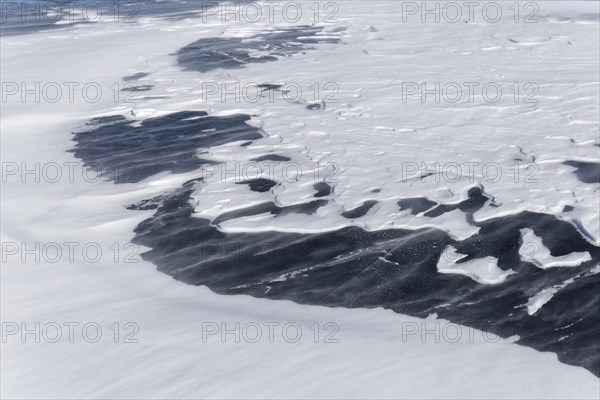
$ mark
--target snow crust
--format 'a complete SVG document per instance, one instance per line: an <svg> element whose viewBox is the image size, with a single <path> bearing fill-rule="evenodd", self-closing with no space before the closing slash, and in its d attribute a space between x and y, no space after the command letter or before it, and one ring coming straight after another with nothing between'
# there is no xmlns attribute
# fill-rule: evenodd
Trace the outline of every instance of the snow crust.
<svg viewBox="0 0 600 400"><path fill-rule="evenodd" d="M463 275L468 277L479 283L486 284L496 284L504 282L507 277L516 272L512 270L503 270L497 266L498 259L494 257L479 258L466 261L460 262L466 255L459 254L454 247L448 246L440 258L437 267L438 272L442 273Z"/></svg>

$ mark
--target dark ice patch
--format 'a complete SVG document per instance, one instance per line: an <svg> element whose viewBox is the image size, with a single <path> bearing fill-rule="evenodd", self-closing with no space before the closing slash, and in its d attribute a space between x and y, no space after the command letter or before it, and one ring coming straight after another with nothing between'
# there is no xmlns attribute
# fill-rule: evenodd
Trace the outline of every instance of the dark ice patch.
<svg viewBox="0 0 600 400"><path fill-rule="evenodd" d="M211 162L198 158L196 154L197 150L240 140L254 140L262 137L259 130L246 124L250 117L242 114L217 117L198 111L185 111L143 120L139 126L131 125L135 122L120 116L112 116L93 119L89 125L91 129L75 133L73 138L77 143L72 152L88 166L100 169L103 175L108 177L118 183L135 183L161 172L185 173Z"/></svg>
<svg viewBox="0 0 600 400"><path fill-rule="evenodd" d="M122 91L129 92L139 92L150 91L153 87L153 85L140 85L130 84L120 90Z"/></svg>
<svg viewBox="0 0 600 400"><path fill-rule="evenodd" d="M143 72L139 72L128 76L123 77L123 81L131 81L138 80L145 77L149 75L149 73Z"/></svg>
<svg viewBox="0 0 600 400"><path fill-rule="evenodd" d="M401 211L402 210L411 210L411 214L416 215L420 213L428 210L437 205L437 203L428 199L424 197L418 197L416 198L410 198L402 199L397 203Z"/></svg>
<svg viewBox="0 0 600 400"><path fill-rule="evenodd" d="M331 192L332 190L330 186L330 185L324 182L319 182L313 185L314 189L318 192L313 196L317 198L328 196Z"/></svg>
<svg viewBox="0 0 600 400"><path fill-rule="evenodd" d="M269 214L274 215L281 216L289 214L303 214L310 215L315 213L317 209L327 204L328 200L315 200L305 203L296 204L288 206L279 206L272 202L268 202L242 209L232 211L221 215L212 221L213 225L218 225L226 221L239 218L269 213Z"/></svg>
<svg viewBox="0 0 600 400"><path fill-rule="evenodd" d="M479 187L470 188L467 194L468 198L457 204L440 204L436 207L424 213L424 215L431 218L439 216L445 213L453 211L458 209L467 214L467 220L472 223L472 215L481 208L489 201L493 202L493 198L487 194Z"/></svg>
<svg viewBox="0 0 600 400"><path fill-rule="evenodd" d="M353 219L361 217L367 214L368 211L376 204L377 204L377 201L371 200L369 201L365 201L364 203L357 207L351 210L346 211L342 213L342 216L346 218Z"/></svg>
<svg viewBox="0 0 600 400"><path fill-rule="evenodd" d="M574 172L580 181L586 183L600 183L600 163L568 160L562 163L564 164L576 168Z"/></svg>
<svg viewBox="0 0 600 400"><path fill-rule="evenodd" d="M541 350L555 352L562 362L585 367L596 375L600 373L599 344L596 338L600 324L598 287L600 274L585 277L600 259L599 249L586 241L572 225L553 216L527 212L481 222L479 233L463 241L455 241L444 232L436 229L366 231L358 227L349 227L329 232L306 234L278 232L228 233L217 230L218 222L193 217L193 207L175 192L172 204L179 204L178 208L160 209L137 227L134 242L152 248L142 256L156 264L161 271L190 284L205 285L220 294L246 294L258 297L292 300L304 304L367 308L380 307L423 318L435 312L441 318L507 337L519 334L519 343ZM518 272L497 285L484 285L462 275L439 274L437 264L447 245L451 245L470 259L491 256L498 258L499 268ZM522 242L520 230L524 228L531 228L555 257L577 251L589 251L593 260L576 267L543 270L521 259L518 252ZM566 292L559 291L551 301L532 316L528 315L525 306L532 295L545 288L562 283L569 279L575 279ZM279 214L302 211L295 206L280 208L270 202L220 216L221 220L265 213Z"/></svg>
<svg viewBox="0 0 600 400"><path fill-rule="evenodd" d="M271 180L264 178L259 178L257 179L247 180L235 183L240 184L247 184L250 188L250 190L257 192L267 192L273 187L277 185L277 183Z"/></svg>
<svg viewBox="0 0 600 400"><path fill-rule="evenodd" d="M324 30L319 27L300 26L291 28L284 28L273 31L263 32L251 38L236 38L232 37L204 38L196 41L180 49L176 54L178 63L185 69L206 72L218 68L231 69L242 68L248 64L274 61L281 57L286 57L311 48L310 45L320 43L339 43L340 39L318 36Z"/></svg>
<svg viewBox="0 0 600 400"><path fill-rule="evenodd" d="M279 161L284 162L289 161L292 159L288 157L275 154L268 154L263 156L262 156L252 159L251 161L261 162L264 161Z"/></svg>
<svg viewBox="0 0 600 400"><path fill-rule="evenodd" d="M183 184L182 187L170 193L161 194L150 199L143 200L137 203L127 206L127 209L132 210L139 210L143 211L148 210L158 210L162 212L169 211L174 208L182 206L188 203L188 201L194 190L196 184L203 181L202 177L197 179L191 180Z"/></svg>
<svg viewBox="0 0 600 400"><path fill-rule="evenodd" d="M263 83L256 86L259 88L264 90L262 91L277 90L278 90L283 86L280 84Z"/></svg>

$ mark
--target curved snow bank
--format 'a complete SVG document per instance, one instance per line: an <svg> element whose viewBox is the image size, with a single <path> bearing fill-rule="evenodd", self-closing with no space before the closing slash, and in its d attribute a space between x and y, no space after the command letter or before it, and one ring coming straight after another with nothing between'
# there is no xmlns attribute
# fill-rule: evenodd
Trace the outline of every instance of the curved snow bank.
<svg viewBox="0 0 600 400"><path fill-rule="evenodd" d="M553 353L542 353L487 334L442 320L411 318L380 309L339 309L298 305L287 301L276 302L241 296L219 296L206 289L175 282L144 263L140 265L100 265L92 267L7 265L2 270L2 321L26 322L31 329L34 323L97 322L105 334L97 343L85 343L77 329L74 344L64 338L58 343L20 343L18 337L11 337L2 347L2 396L8 398L256 398L440 398L507 399L598 398L598 379L584 369L560 364ZM223 344L219 332L203 341L203 323L226 324L226 328L235 331L236 322L242 327L257 324L262 327L262 338L255 343L247 342L242 332L239 344L230 332ZM140 330L133 336L140 343L114 343L110 327L115 321L136 323ZM287 323L297 323L302 329L302 338L294 344L284 340L280 328ZM332 338L339 342L324 343L324 337L333 331L322 329L330 321L340 328ZM268 323L278 323L270 344L266 327ZM314 340L313 324L318 322L321 335L317 344ZM249 327L246 337L255 337ZM288 338L296 337L292 328Z"/></svg>

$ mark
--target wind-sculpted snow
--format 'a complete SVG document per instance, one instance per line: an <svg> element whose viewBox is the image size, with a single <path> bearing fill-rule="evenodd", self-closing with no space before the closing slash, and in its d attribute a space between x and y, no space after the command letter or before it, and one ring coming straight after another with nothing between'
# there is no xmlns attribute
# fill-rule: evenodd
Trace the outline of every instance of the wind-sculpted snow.
<svg viewBox="0 0 600 400"><path fill-rule="evenodd" d="M176 279L195 285L205 285L220 294L244 294L320 305L352 307L385 307L400 313L423 317L433 313L452 321L485 330L490 329L504 337L519 334L521 343L545 351L555 351L563 362L583 366L598 375L599 367L597 336L600 275L591 272L599 260L598 249L586 242L572 226L551 216L527 213L482 224L481 233L462 242L455 242L443 231L428 229L409 231L397 229L370 232L354 226L319 234L297 234L281 232L229 233L218 230L218 222L194 217L190 196L193 188L174 195L158 207L156 214L138 226L134 242L153 248L143 256ZM587 251L593 255L593 261L584 262L576 267L555 268L542 272L533 264L519 258L520 239L519 230L523 227L534 228L554 252ZM459 248L467 260L460 260L458 266L472 260L485 261L487 257L496 257L499 270L510 271L502 280L492 285L483 284L469 278L442 274L437 271L437 263L449 256L444 249L451 244ZM572 278L577 284L564 294L560 291L532 317L527 312L528 297L536 292L561 283ZM274 206L248 213L273 212ZM293 211L305 212L312 202ZM576 292L577 302L572 302Z"/></svg>
<svg viewBox="0 0 600 400"><path fill-rule="evenodd" d="M201 3L150 2L136 23L54 23L52 33L35 32L48 24L22 25L27 35L10 36L11 26L2 25L2 76L31 88L36 84L78 82L73 103L66 90L58 103L22 101L18 93L2 106L2 152L17 165L31 161L71 165L74 157L119 185L80 178L32 186L14 178L3 192L2 239L25 243L72 242L138 244L146 261L136 265L104 260L92 266L64 262L3 266L3 292L11 302L8 321L86 321L100 317L140 323L140 343L128 347L74 343L71 353L54 344L26 347L14 340L5 352L12 366L2 388L11 397L147 397L249 397L314 397L324 386L334 397L597 398L599 368L600 253L598 142L598 5L594 2L541 2L538 23L518 23L506 12L500 21L423 22L420 15L404 16L398 1L340 2L336 19L312 21L313 12L305 12L298 23L282 20L239 21L214 14L202 19ZM340 323L341 341L334 346L245 343L201 343L199 334L205 321L309 321ZM457 344L425 332L404 341L406 323L428 322L427 327L445 320L493 333L475 342L464 336ZM455 82L465 91L459 102L406 91L406 86L430 89ZM98 102L82 101L80 89L87 83L98 83L105 93ZM504 94L496 103L483 96L485 84L500 85ZM115 368L95 374L99 351ZM238 85L256 90L256 98L230 94ZM268 174L239 174L253 165L272 168ZM272 378L266 394L258 376ZM231 386L231 359L239 365ZM384 386L369 378L375 374L387 380ZM172 380L184 368L189 379ZM477 85L470 99L465 83ZM305 173L294 178L285 173L297 169ZM493 343L496 334L512 339ZM164 359L166 353L174 362L146 362Z"/></svg>
<svg viewBox="0 0 600 400"><path fill-rule="evenodd" d="M282 205L276 199L275 182L260 181L231 183L261 197L262 202L206 218L196 209L198 196L211 186L211 178L199 167L200 175L176 190L129 206L131 210L155 210L155 214L136 227L134 242L151 248L143 256L158 266L159 270L189 284L204 285L221 294L243 294L319 305L351 307L382 307L413 316L425 317L433 313L454 322L493 332L504 337L519 335L519 343L544 351L554 351L563 362L584 367L600 375L599 344L595 339L600 321L597 311L600 299L598 291L600 250L586 240L573 225L550 215L527 212L477 222L471 215L479 209L494 205L494 200L480 187L471 188L460 203L443 204L427 199L394 199L397 208L414 214L427 213L433 219L452 211L462 213L479 233L458 241L439 228L365 230L358 222L377 203L367 200L357 209L339 212L347 222L345 226L314 233L289 232L273 229L235 231L222 228L232 221L248 218L318 217L319 210L335 203L335 187L325 183L315 185L316 195L296 204ZM208 165L214 168L215 161L198 158L190 145L200 148L233 145L250 151L265 139L257 129L245 123L250 116L214 117L202 112L180 112L135 123L118 116L94 121L89 129L74 136L77 143L75 154L88 164L128 160L128 166L146 178L150 173L173 169L168 163L161 169L147 167L148 157L134 138L143 135L145 144L164 151L186 169ZM553 261L574 253L588 254L578 262L573 261L544 270L536 253L553 255ZM184 132L190 141L183 140L176 146L167 132ZM110 157L104 150L116 139L110 134L117 131L123 139L118 146L110 146ZM209 136L201 135L210 120L214 128ZM522 232L530 232L540 239L533 240ZM119 175L117 170L115 182L128 180ZM272 154L269 159L284 159Z"/></svg>
<svg viewBox="0 0 600 400"><path fill-rule="evenodd" d="M188 111L145 120L143 116L155 116L154 108L134 107L131 121L115 119L78 135L75 154L87 163L127 160L131 170L143 170L143 179L168 171L196 174L181 187L127 206L131 209L156 211L136 228L134 241L151 249L143 256L176 279L194 285L205 285L220 294L241 294L329 306L384 308L419 317L436 314L451 321L508 336L518 335L521 344L556 353L562 362L582 366L600 376L598 333L599 282L597 144L593 131L597 124L594 69L598 61L579 49L594 40L585 24L569 28L546 16L539 25L471 25L472 37L449 25L398 24L398 16L381 16L376 27L347 20L335 29L318 26L250 26L225 28L221 37L206 35L173 54L182 71L144 68L143 84L158 92L177 75L179 84L165 89L175 97L165 100L165 110L184 110L202 97L200 120L186 118ZM493 80L508 85L520 78L540 86L541 101L532 103L506 96L496 103L482 101L435 102L403 93L403 82L420 82L427 76L443 84L460 78L482 85ZM315 83L335 82L340 77L343 90L316 96L308 89L293 101L286 101L286 80L307 88ZM261 95L253 102L228 101L221 92L237 82L256 82ZM117 148L108 144L118 130L123 138L143 139L177 161L171 167L143 154L138 140L126 140ZM269 167L271 173L247 177L239 171L256 164ZM448 176L447 165L475 166L473 171ZM451 65L438 62L440 48L448 48ZM305 173L291 180L285 172L290 165ZM214 96L198 86L197 80L213 83ZM557 82L555 69L564 67L568 82ZM185 131L181 142L163 133ZM505 71L512 79L489 71ZM490 162L496 175L487 174Z"/></svg>
<svg viewBox="0 0 600 400"><path fill-rule="evenodd" d="M330 306L387 308L422 318L434 313L451 321L519 338L519 343L555 352L562 361L600 373L599 348L594 339L598 332L598 228L594 217L598 185L597 141L589 135L596 123L592 57L576 49L590 38L580 23L591 20L573 16L574 34L547 15L538 26L471 25L471 37L450 25L398 25L398 16L384 16L368 24L349 18L337 26L224 26L222 36L209 29L197 39L167 51L174 66L149 59L120 76L129 92L144 91L154 94L124 112L91 120L89 126L75 134L74 155L119 183L145 183L170 174L196 175L183 185L126 206L130 209L156 212L137 227L134 241L151 249L144 257L178 280L226 294L242 294ZM518 77L538 83L543 102L533 104L520 101L439 103L404 96L402 82L421 82L427 75L445 84L468 72L465 81L513 83L517 78L512 57L517 54L528 76ZM198 80L215 83L256 82L261 95L256 103L228 103L219 92L212 97L198 88ZM482 166L491 160L500 171L500 180L491 179L480 170L449 180L444 165L455 163ZM232 177L226 174L252 164L273 166L272 176ZM306 88L339 79L340 92L316 96ZM285 102L286 81L301 85L306 91L294 102ZM569 82L556 82L555 70L564 55L574 62L565 64ZM437 62L439 48L448 48L454 60L450 66ZM283 172L291 163L306 173L291 181ZM508 82L489 72L492 67L514 77ZM176 28L185 31L185 21L176 17ZM559 34L548 37L549 23Z"/></svg>

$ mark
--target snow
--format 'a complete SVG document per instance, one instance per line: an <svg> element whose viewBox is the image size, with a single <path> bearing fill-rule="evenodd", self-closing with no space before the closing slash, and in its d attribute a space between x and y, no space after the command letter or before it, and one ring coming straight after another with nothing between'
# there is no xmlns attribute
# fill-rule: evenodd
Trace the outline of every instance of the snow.
<svg viewBox="0 0 600 400"><path fill-rule="evenodd" d="M549 249L544 246L541 238L536 235L531 229L526 228L521 230L522 243L519 249L519 254L522 260L533 263L540 268L544 269L556 267L575 267L583 263L592 259L589 252L574 252L561 256L552 256Z"/></svg>
<svg viewBox="0 0 600 400"><path fill-rule="evenodd" d="M150 264L105 264L99 265L12 265L2 270L3 321L24 321L31 330L35 323L96 322L102 327L103 338L95 344L82 340L81 326L76 329L73 343L68 342L65 327L62 340L57 343L21 343L17 334L2 344L2 396L8 398L304 398L504 398L595 398L597 391L598 379L583 369L560 364L553 353L541 353L494 336L434 318L425 320L403 316L384 310L351 310L304 306L285 301L277 302L241 296L218 296L205 288L188 286L156 272ZM203 339L203 323L225 323L228 329L253 323L263 326L262 338L256 343L235 340L231 334L223 344L219 333ZM111 327L115 321L136 323L140 330L134 337L140 343L123 343L124 329L119 343L114 343ZM282 337L281 326L291 322L299 323L303 337L296 343L289 343ZM338 325L337 343L323 343L328 321ZM279 324L271 344L264 325L270 322ZM310 327L319 322L321 337L316 344Z"/></svg>
<svg viewBox="0 0 600 400"><path fill-rule="evenodd" d="M222 146L210 150L215 159L248 160L269 150L293 157L303 168L328 163L340 167L333 195L337 210L348 210L368 199L380 202L367 215L350 222L329 208L313 219L233 220L222 229L252 231L260 230L321 231L351 223L370 229L439 226L460 240L477 232L462 215L449 213L434 219L391 210L398 199L419 196L454 204L464 189L479 181L500 207L485 207L474 215L480 220L527 210L560 215L564 205L576 206L568 218L584 227L592 242L599 243L598 184L582 184L563 160L596 160L598 120L598 22L582 16L597 12L597 2L542 3L542 22L526 26L510 23L464 25L399 23L399 12L392 3L341 2L340 19L345 45L317 45L319 50L234 71L183 72L171 53L202 37L247 37L265 28L267 24L199 23L193 18L170 21L142 17L139 24L86 24L50 32L4 37L0 41L3 82L97 82L104 94L96 103L62 97L57 103L11 100L2 103L2 159L5 163L79 163L70 152L72 132L94 116L133 113L141 118L190 109L206 110L213 114L243 112L256 115L253 122L270 136L245 149ZM17 334L2 342L2 397L9 398L407 398L598 398L599 380L585 369L559 363L553 353L543 353L474 331L455 342L420 336L426 325L445 321L416 319L380 309L335 309L239 296L220 297L207 289L178 283L137 257L144 249L135 249L135 263L127 263L124 249L116 263L110 248L116 242L122 250L131 239L134 227L152 212L129 212L124 206L174 188L199 175L197 171L178 175L162 174L136 184L91 183L82 178L82 164L76 164L73 182L64 175L58 182L34 181L32 176L9 176L2 184L2 241L33 247L36 243L98 243L104 255L94 264L76 251L74 261L47 262L10 255L0 271L2 322L34 323L97 322L105 334L98 343L62 340L57 343L21 343ZM402 102L401 82L420 82L431 76L430 82L464 81L535 82L540 86L538 105L514 103L505 98L498 104L487 104L480 98L473 104ZM201 99L201 82L297 82L305 89L315 82L339 84L338 103L327 103L326 111L308 111L303 104L291 104L280 98L271 104L222 102L215 98ZM203 322L234 323L297 322L306 334L298 343L262 340L257 343L202 341ZM504 175L497 183L483 177L481 168L455 182L415 181L404 180L402 165L497 161ZM215 180L204 186L195 198L200 217L213 216L266 199L230 181ZM111 87L125 76L141 71L150 73L141 82L155 85L150 94L160 96L135 103L114 102ZM489 284L505 279L493 262L475 260L464 265L441 265L440 272L459 272ZM313 195L310 176L296 182L283 182L276 201L287 206ZM511 168L516 156L537 163L536 183L514 182ZM139 343L114 343L109 327L115 322L137 324ZM339 325L338 343L314 343L309 327L314 323ZM541 306L546 294L531 303ZM416 325L418 334L405 335ZM443 56L452 62L438 63Z"/></svg>
<svg viewBox="0 0 600 400"><path fill-rule="evenodd" d="M438 272L449 274L457 274L466 276L477 282L484 284L496 284L504 282L507 277L517 272L510 270L503 270L497 266L498 259L494 257L479 258L460 262L466 255L459 254L453 246L447 246L439 260L437 267Z"/></svg>
<svg viewBox="0 0 600 400"><path fill-rule="evenodd" d="M530 298L527 304L527 311L529 315L533 315L545 304L558 292L559 288L555 287L544 289L535 295Z"/></svg>

